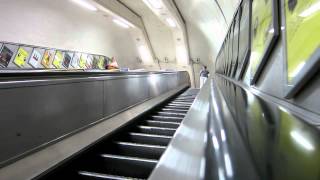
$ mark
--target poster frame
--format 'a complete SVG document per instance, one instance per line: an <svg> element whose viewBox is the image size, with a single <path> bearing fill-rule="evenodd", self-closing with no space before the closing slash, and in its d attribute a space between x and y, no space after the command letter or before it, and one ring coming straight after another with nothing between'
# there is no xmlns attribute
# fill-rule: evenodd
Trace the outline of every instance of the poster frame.
<svg viewBox="0 0 320 180"><path fill-rule="evenodd" d="M239 62L239 66L237 69L236 76L236 80L240 81L241 80L242 80L244 73L246 69L247 68L251 53L251 49L252 39L251 35L252 19L252 0L242 0L242 1L239 7L241 7L238 12L239 14L239 38L241 35L241 22L243 10L244 3L248 3L249 9L249 25L248 30L249 28L248 37L248 46L245 52L244 58L239 61L240 59L237 60L242 63L240 64ZM240 14L241 11L241 16ZM240 39L239 40L240 42ZM239 46L240 48L240 45ZM239 50L240 52L240 49ZM239 57L239 54L238 55Z"/></svg>
<svg viewBox="0 0 320 180"><path fill-rule="evenodd" d="M257 68L255 72L253 72L253 76L252 74L250 80L250 85L255 85L260 76L262 72L262 71L266 64L268 60L268 59L272 53L272 51L277 41L280 34L280 27L279 22L280 24L279 17L278 0L270 0L272 4L272 24L274 29L274 33L272 35L271 39L268 39L267 45L265 47L263 54L262 54L260 62L257 66ZM253 12L252 5L251 3L251 13L252 11L251 17L253 16ZM251 20L251 32L252 32L253 25ZM253 42L253 33L250 34ZM252 68L251 65L250 68Z"/></svg>
<svg viewBox="0 0 320 180"><path fill-rule="evenodd" d="M307 62L299 72L293 79L293 80L292 84L289 84L288 79L288 59L287 50L288 52L287 45L287 36L286 27L287 29L286 22L286 10L284 9L282 12L281 16L284 28L283 32L284 34L282 37L283 45L285 50L284 57L285 57L284 64L283 68L285 76L284 81L284 98L289 99L291 99L298 95L320 69L320 47L317 48L310 57L305 61ZM285 5L286 0L281 0L281 6L285 8L286 8Z"/></svg>

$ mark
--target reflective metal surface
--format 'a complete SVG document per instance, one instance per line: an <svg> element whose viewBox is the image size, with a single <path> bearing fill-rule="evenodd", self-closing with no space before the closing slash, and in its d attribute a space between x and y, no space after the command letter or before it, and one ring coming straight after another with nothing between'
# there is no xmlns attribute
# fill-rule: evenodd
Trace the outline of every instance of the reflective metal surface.
<svg viewBox="0 0 320 180"><path fill-rule="evenodd" d="M151 179L241 179L246 180L251 179L256 180L261 179L266 180L303 179L320 180L320 134L317 127L307 124L303 116L299 116L278 105L243 88L219 76L214 76L214 79L207 82L196 99L169 146L160 160L150 178Z"/></svg>

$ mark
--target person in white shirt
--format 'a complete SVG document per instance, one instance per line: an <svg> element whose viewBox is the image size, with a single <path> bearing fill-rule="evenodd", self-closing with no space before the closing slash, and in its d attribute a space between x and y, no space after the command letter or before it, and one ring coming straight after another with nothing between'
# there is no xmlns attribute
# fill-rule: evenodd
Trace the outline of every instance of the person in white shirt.
<svg viewBox="0 0 320 180"><path fill-rule="evenodd" d="M209 76L209 71L208 71L206 66L203 66L200 72L200 88L202 88L202 87L206 81Z"/></svg>

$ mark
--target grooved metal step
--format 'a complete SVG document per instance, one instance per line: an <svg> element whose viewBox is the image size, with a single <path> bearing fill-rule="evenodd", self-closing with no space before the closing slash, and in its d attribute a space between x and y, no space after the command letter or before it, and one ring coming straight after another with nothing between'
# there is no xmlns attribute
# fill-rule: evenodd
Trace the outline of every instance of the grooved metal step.
<svg viewBox="0 0 320 180"><path fill-rule="evenodd" d="M176 117L164 116L154 115L152 116L151 116L153 120L165 121L168 122L176 122L180 123L183 119L182 117Z"/></svg>
<svg viewBox="0 0 320 180"><path fill-rule="evenodd" d="M132 132L128 134L128 135L124 140L127 142L131 142L144 144L153 145L167 146L169 143L172 137L172 136L159 135L155 134L150 134L142 133Z"/></svg>
<svg viewBox="0 0 320 180"><path fill-rule="evenodd" d="M85 171L79 171L79 175L81 176L81 179L86 180L123 180L134 179L130 177L125 177L112 175L106 174L97 173ZM135 177L135 180L143 180L141 179L136 179Z"/></svg>
<svg viewBox="0 0 320 180"><path fill-rule="evenodd" d="M162 108L161 110L165 112L173 112L182 113L186 113L189 111L187 110L180 109L168 108Z"/></svg>
<svg viewBox="0 0 320 180"><path fill-rule="evenodd" d="M187 114L185 113L171 112L170 112L161 111L157 113L158 115L163 116L169 116L178 117L182 117L182 118Z"/></svg>
<svg viewBox="0 0 320 180"><path fill-rule="evenodd" d="M156 135L173 136L176 130L177 129L171 128L156 127L152 126L138 126L136 131L140 133L144 133L149 134Z"/></svg>
<svg viewBox="0 0 320 180"><path fill-rule="evenodd" d="M179 127L180 125L180 123L174 122L157 121L154 120L148 120L144 122L145 125L150 126L158 127L171 128L175 128L175 129Z"/></svg>

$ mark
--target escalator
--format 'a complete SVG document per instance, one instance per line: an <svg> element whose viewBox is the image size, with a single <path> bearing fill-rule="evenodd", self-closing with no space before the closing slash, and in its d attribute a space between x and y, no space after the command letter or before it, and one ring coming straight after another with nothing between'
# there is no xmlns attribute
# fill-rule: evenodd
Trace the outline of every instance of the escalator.
<svg viewBox="0 0 320 180"><path fill-rule="evenodd" d="M71 179L96 180L105 179L117 180L126 179L147 179L156 165L162 154L163 154L177 129L193 102L198 92L196 89L188 89L181 94L176 96L156 107L149 112L143 115L129 124L117 130L112 134L83 151L74 157L60 164L55 168L37 178L42 180Z"/></svg>

